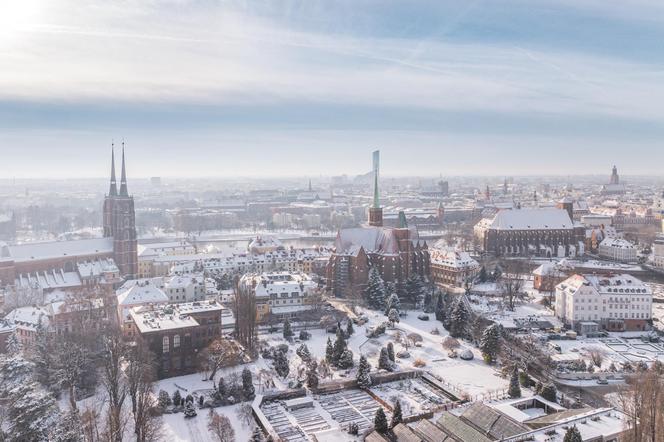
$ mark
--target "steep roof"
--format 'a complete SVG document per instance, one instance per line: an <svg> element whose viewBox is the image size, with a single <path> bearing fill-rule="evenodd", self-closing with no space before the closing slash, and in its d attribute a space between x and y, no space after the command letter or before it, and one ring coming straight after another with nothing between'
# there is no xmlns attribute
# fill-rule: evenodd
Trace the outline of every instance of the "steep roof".
<svg viewBox="0 0 664 442"><path fill-rule="evenodd" d="M355 255L361 247L368 253L395 254L399 253L399 242L396 234L398 230L404 230L385 227L366 226L368 227L363 227L343 229L338 232L337 237L335 241L336 253L341 254L348 254ZM409 238L414 244L419 243L419 236L416 228L412 227L408 228Z"/></svg>
<svg viewBox="0 0 664 442"><path fill-rule="evenodd" d="M561 209L551 208L526 208L522 209L500 210L495 216L488 226L490 229L503 230L535 230L558 229L568 229L573 228L573 223L567 211Z"/></svg>
<svg viewBox="0 0 664 442"><path fill-rule="evenodd" d="M67 256L76 257L103 254L109 254L113 252L113 238L96 238L94 239L88 239L68 241L59 241L31 243L9 246L9 255L17 262L43 259L56 258Z"/></svg>

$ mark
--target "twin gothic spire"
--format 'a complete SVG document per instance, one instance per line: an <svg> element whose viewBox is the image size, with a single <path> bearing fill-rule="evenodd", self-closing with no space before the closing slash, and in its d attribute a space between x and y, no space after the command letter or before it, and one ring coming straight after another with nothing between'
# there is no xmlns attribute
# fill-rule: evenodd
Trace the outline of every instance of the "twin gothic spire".
<svg viewBox="0 0 664 442"><path fill-rule="evenodd" d="M125 151L124 140L122 143L122 158L121 173L120 190L118 194L116 179L115 166L114 145L112 142L112 155L111 174L109 196L123 196L128 197L127 181L126 177L125 156Z"/></svg>

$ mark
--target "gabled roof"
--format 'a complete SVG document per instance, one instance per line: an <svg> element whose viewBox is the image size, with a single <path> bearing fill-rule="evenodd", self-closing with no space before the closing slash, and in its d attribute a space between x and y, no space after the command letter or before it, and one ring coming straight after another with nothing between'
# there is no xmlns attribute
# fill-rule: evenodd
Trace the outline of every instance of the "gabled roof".
<svg viewBox="0 0 664 442"><path fill-rule="evenodd" d="M472 405L462 413L461 418L474 426L484 434L488 435L494 439L501 439L517 435L530 430L529 428L514 421L503 414L482 403L479 402Z"/></svg>
<svg viewBox="0 0 664 442"><path fill-rule="evenodd" d="M487 437L470 425L466 423L458 417L449 412L445 411L435 424L440 427L456 439L463 441L484 442L491 442L491 439Z"/></svg>
<svg viewBox="0 0 664 442"><path fill-rule="evenodd" d="M499 230L536 230L559 229L568 229L573 228L573 223L567 211L561 209L551 208L525 208L523 209L500 210L490 222L488 228Z"/></svg>

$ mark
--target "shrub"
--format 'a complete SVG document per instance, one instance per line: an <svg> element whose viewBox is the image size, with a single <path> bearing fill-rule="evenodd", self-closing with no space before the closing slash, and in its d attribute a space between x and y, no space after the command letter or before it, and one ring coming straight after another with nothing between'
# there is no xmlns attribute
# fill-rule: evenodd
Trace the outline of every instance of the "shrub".
<svg viewBox="0 0 664 442"><path fill-rule="evenodd" d="M414 361L413 366L418 368L426 366L426 362L420 358L419 358Z"/></svg>

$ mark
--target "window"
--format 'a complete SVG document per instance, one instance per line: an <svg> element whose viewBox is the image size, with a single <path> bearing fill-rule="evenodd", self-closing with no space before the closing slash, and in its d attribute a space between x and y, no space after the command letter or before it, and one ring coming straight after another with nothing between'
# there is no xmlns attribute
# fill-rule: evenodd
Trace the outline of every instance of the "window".
<svg viewBox="0 0 664 442"><path fill-rule="evenodd" d="M180 346L180 337L179 335L175 335L173 339L173 347L176 348Z"/></svg>
<svg viewBox="0 0 664 442"><path fill-rule="evenodd" d="M169 338L168 336L164 336L163 338L162 347L162 352L164 353L168 353L170 349L169 346Z"/></svg>

